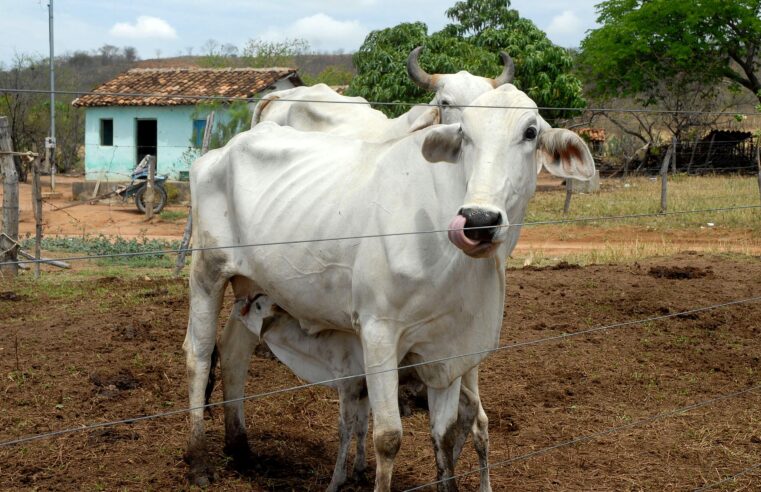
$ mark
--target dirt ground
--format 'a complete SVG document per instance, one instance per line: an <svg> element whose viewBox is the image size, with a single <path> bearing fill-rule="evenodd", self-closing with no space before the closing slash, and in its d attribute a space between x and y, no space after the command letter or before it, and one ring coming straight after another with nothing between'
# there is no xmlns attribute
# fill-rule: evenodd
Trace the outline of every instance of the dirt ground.
<svg viewBox="0 0 761 492"><path fill-rule="evenodd" d="M2 402L0 441L93 423L167 411L188 406L182 345L187 317L187 280L112 277L90 278L63 273L47 273L47 288L38 290L31 279L0 283L0 363ZM483 403L490 420L492 464L590 433L622 425L761 383L761 302L682 316L493 354L483 363L480 377ZM494 491L595 490L689 491L761 462L761 392L755 392L492 469ZM761 295L761 257L711 256L693 252L631 264L510 270L501 344L544 338L600 325L638 319ZM184 414L0 448L0 490L173 490L187 488L182 455L189 428ZM207 422L218 478L209 490L323 490L328 484L337 447L337 399L332 390L317 388L246 402L249 441L257 458L247 473L233 471L222 453L223 421L220 409ZM435 470L426 413L422 410L404 418L405 433L395 469L394 490L403 490L435 479ZM250 366L247 394L288 387L300 382L277 361L254 357ZM761 468L716 490L761 490ZM475 455L469 443L456 471L465 472L478 466ZM462 490L476 490L478 479L476 473L458 481ZM368 486L354 484L344 490L369 490ZM218 387L213 398L222 398Z"/></svg>
<svg viewBox="0 0 761 492"><path fill-rule="evenodd" d="M620 227L598 227L581 225L563 229L555 227L524 227L513 255L519 257L537 251L547 256L572 254L584 251L601 250L619 245L659 246L667 243L672 250L721 251L761 254L761 245L750 231L718 229L654 231L635 227L630 223L622 222ZM59 198L47 200L43 207L44 231L45 236L74 236L93 235L120 236L126 239L143 237L170 240L180 240L184 232L186 206L170 205L165 210L176 212L171 220L156 217L150 222L146 222L144 216L138 212L132 201L124 202L118 199L105 200L93 205L86 204L61 210L57 209L71 204L71 183L82 179L76 177L58 176L56 190L63 195ZM19 228L21 237L34 236L35 224L31 204L31 186L23 182L20 186L20 221ZM539 191L562 189L559 179L542 175L538 187ZM43 190L49 190L49 177L45 176L42 180Z"/></svg>

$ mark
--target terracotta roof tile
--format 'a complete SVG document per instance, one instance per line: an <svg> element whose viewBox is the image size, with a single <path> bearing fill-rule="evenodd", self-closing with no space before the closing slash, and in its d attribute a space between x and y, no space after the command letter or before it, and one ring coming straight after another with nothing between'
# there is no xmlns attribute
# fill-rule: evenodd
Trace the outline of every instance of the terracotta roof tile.
<svg viewBox="0 0 761 492"><path fill-rule="evenodd" d="M293 76L295 85L302 85L295 68L237 68L215 69L190 68L132 69L93 90L104 95L92 94L84 95L74 100L72 104L77 107L110 106L163 106L194 105L198 103L198 99L193 97L159 97L163 95L205 96L226 96L232 98L244 98L253 96L285 77ZM133 97L118 94L135 94Z"/></svg>
<svg viewBox="0 0 761 492"><path fill-rule="evenodd" d="M604 142L606 138L606 134L604 129L600 128L575 128L574 132L592 142Z"/></svg>

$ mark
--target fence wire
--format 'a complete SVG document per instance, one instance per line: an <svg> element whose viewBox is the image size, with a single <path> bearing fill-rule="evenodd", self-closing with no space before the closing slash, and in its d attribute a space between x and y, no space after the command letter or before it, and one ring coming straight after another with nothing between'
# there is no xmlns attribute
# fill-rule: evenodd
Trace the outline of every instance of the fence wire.
<svg viewBox="0 0 761 492"><path fill-rule="evenodd" d="M0 266L42 263L48 263L52 261L76 261L172 254L183 252L206 251L302 244L350 240L357 240L390 237L397 237L443 233L447 233L455 231L532 226L554 225L576 223L584 223L609 220L624 220L654 217L660 217L715 212L723 212L741 210L761 209L761 205L743 205L739 206L666 212L660 212L577 218L527 222L497 226L489 226L418 231L362 235L296 240L276 241L246 244L202 247L178 249L168 249L148 251L67 257L62 258L48 259L23 260L0 262Z"/></svg>
<svg viewBox="0 0 761 492"><path fill-rule="evenodd" d="M396 371L468 357L483 355L577 337L614 329L685 316L727 307L753 303L761 301L761 296L757 296L688 310L680 312L621 322L540 339L508 344L494 348L463 354L459 354L402 366L396 368L334 378L312 383L307 383L228 400L210 403L199 406L173 410L159 413L92 424L18 438L0 442L0 448L72 433L88 431L100 428L161 418L219 406L224 404L255 400L333 383Z"/></svg>
<svg viewBox="0 0 761 492"><path fill-rule="evenodd" d="M167 99L186 99L200 101L241 102L256 103L266 98L266 96L242 97L193 95L189 94L169 94L118 92L78 91L39 89L0 88L0 93L15 94L50 94L83 96L87 95L111 97L156 98ZM506 109L522 109L575 112L600 112L621 113L652 114L696 115L719 116L761 116L757 111L709 111L677 110L634 108L604 108L553 107L547 106L541 107L519 106L479 105L466 104L459 105L453 104L448 107L463 108ZM321 100L280 98L270 100L271 103L282 102L290 102L328 104L350 104L370 106L427 106L438 107L437 104L423 102L419 103L396 101L355 101L351 100L329 101Z"/></svg>
<svg viewBox="0 0 761 492"><path fill-rule="evenodd" d="M757 469L761 469L761 463L758 463L742 470L724 479L717 482L710 483L706 485L696 489L692 492L700 492L714 488L726 483L736 480L736 479Z"/></svg>
<svg viewBox="0 0 761 492"><path fill-rule="evenodd" d="M673 410L661 413L618 426L612 427L596 432L584 435L568 440L531 452L512 458L492 463L485 467L476 468L449 478L431 482L405 490L404 492L409 492L423 489L454 480L488 469L502 467L542 455L557 449L587 442L602 437L664 419L686 413L690 411L761 390L761 384L752 387L726 394ZM752 468L745 471L747 474ZM727 481L735 477L730 477Z"/></svg>

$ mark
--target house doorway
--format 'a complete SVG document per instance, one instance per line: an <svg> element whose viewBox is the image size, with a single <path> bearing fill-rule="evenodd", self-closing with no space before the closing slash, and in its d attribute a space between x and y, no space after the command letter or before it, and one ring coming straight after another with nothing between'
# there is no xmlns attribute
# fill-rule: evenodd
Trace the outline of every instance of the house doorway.
<svg viewBox="0 0 761 492"><path fill-rule="evenodd" d="M136 164L139 164L146 155L157 156L157 120L153 119L138 119L136 122Z"/></svg>

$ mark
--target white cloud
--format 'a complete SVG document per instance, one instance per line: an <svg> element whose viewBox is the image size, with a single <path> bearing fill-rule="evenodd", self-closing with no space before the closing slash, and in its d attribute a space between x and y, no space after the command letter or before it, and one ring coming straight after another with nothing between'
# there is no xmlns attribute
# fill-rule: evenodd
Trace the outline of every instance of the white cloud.
<svg viewBox="0 0 761 492"><path fill-rule="evenodd" d="M270 28L261 34L260 37L267 40L281 40L285 38L301 38L308 41L312 49L323 49L327 50L340 49L355 50L360 46L369 30L356 20L339 21L323 13L319 13L308 17L301 18L284 28Z"/></svg>
<svg viewBox="0 0 761 492"><path fill-rule="evenodd" d="M586 23L573 11L569 10L565 10L560 14L553 17L546 29L547 36L556 44L568 47L578 46L579 42L584 36L584 32L587 27Z"/></svg>
<svg viewBox="0 0 761 492"><path fill-rule="evenodd" d="M177 34L174 28L164 20L160 18L149 16L139 16L134 24L127 23L129 22L115 24L109 32L112 36L119 37L137 39L177 39Z"/></svg>

